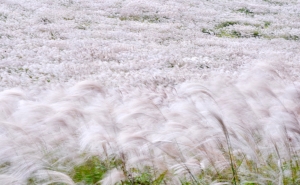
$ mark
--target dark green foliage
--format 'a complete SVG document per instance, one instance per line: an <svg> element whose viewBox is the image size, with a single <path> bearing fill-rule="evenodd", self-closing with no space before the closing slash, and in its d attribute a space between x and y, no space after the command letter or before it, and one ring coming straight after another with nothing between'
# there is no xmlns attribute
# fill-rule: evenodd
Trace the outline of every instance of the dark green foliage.
<svg viewBox="0 0 300 185"><path fill-rule="evenodd" d="M235 31L235 30L231 32L233 36L233 37L240 38L241 37L241 33L237 31Z"/></svg>
<svg viewBox="0 0 300 185"><path fill-rule="evenodd" d="M215 34L213 30L209 29L207 29L203 28L202 31L202 33L211 34L209 35L214 35Z"/></svg>
<svg viewBox="0 0 300 185"><path fill-rule="evenodd" d="M162 173L158 178L153 181L153 183L154 185L158 185L161 184L164 179L166 174L167 174L167 171L166 171Z"/></svg>
<svg viewBox="0 0 300 185"><path fill-rule="evenodd" d="M129 178L125 181L121 182L122 185L160 185L163 181L164 180L167 173L167 171L166 171L162 173L155 179L154 179L152 174L151 172L151 168L146 166L143 172L139 170L135 169L131 169L131 173L139 174L137 176L133 177L127 177Z"/></svg>
<svg viewBox="0 0 300 185"><path fill-rule="evenodd" d="M264 24L264 28L268 28L271 24L271 22L267 21L265 21Z"/></svg>
<svg viewBox="0 0 300 185"><path fill-rule="evenodd" d="M93 184L101 180L104 175L108 170L108 169L104 163L100 161L97 157L93 157L89 159L83 164L75 167L74 170L73 180L76 182L83 182L87 184Z"/></svg>
<svg viewBox="0 0 300 185"><path fill-rule="evenodd" d="M237 24L239 23L235 21L225 21L227 22L223 22L217 25L216 28L218 29L223 28Z"/></svg>
<svg viewBox="0 0 300 185"><path fill-rule="evenodd" d="M89 158L87 161L80 165L74 167L74 169L71 175L74 182L83 182L86 184L94 184L102 179L107 171L111 169L120 165L120 160L113 159L104 161L102 161L97 157L96 156Z"/></svg>
<svg viewBox="0 0 300 185"><path fill-rule="evenodd" d="M260 33L258 31L254 31L253 33L253 37L260 37Z"/></svg>
<svg viewBox="0 0 300 185"><path fill-rule="evenodd" d="M145 167L143 171L133 168L128 171L124 168L125 164L122 160L113 158L105 161L101 161L98 157L95 156L90 158L82 164L74 167L74 168L70 175L74 182L78 183L79 182L86 184L95 184L102 180L107 172L113 168L117 168L121 169L126 177L126 180L119 183L119 184L124 185L160 185L166 177L167 171L162 173L155 179L153 174L153 170L149 167Z"/></svg>
<svg viewBox="0 0 300 185"><path fill-rule="evenodd" d="M239 9L236 11L243 13L245 13L247 15L252 15L255 13L253 12L247 8L245 7L240 9Z"/></svg>
<svg viewBox="0 0 300 185"><path fill-rule="evenodd" d="M216 34L218 37L223 37L234 38L238 38L242 37L240 32L236 31L229 31L221 30L220 32Z"/></svg>

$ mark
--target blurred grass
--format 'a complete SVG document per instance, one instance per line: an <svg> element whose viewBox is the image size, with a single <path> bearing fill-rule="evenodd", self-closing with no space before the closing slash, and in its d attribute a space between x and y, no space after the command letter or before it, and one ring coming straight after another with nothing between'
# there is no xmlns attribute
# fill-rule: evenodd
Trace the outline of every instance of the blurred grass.
<svg viewBox="0 0 300 185"><path fill-rule="evenodd" d="M214 182L229 184L236 183L236 184L251 185L265 184L270 185L277 184L279 180L281 185L295 185L300 184L300 174L299 157L295 156L291 159L282 161L282 166L278 165L278 157L274 154L270 154L264 159L262 158L259 163L253 160L247 158L245 153L240 153L237 155L232 154L232 164L237 172L234 176L231 165L229 165L221 170L216 169L213 165L211 165L201 171L196 177L196 182L188 175L180 180L182 185L207 184ZM102 180L107 172L111 169L116 168L123 170L126 177L126 179L116 184L121 185L151 185L170 184L170 181L175 175L168 171L160 172L156 171L148 166L144 167L143 170L132 168L127 171L121 166L124 165L124 161L114 158L108 160L102 161L97 157L95 156L90 158L80 165L74 167L74 168L70 175L75 183L86 184L100 184L100 180ZM229 161L229 154L225 152L224 155ZM232 181L236 178L234 182Z"/></svg>

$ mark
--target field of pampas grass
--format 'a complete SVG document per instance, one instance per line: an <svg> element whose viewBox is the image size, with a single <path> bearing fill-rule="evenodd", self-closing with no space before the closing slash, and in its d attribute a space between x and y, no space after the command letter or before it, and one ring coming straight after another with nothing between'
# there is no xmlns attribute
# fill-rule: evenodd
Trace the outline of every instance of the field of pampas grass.
<svg viewBox="0 0 300 185"><path fill-rule="evenodd" d="M205 1L193 0L99 0L95 1L73 0L1 0L0 5L0 185L84 185L89 184L116 185L205 185L209 184L280 185L300 184L300 43L300 0L209 0Z"/></svg>

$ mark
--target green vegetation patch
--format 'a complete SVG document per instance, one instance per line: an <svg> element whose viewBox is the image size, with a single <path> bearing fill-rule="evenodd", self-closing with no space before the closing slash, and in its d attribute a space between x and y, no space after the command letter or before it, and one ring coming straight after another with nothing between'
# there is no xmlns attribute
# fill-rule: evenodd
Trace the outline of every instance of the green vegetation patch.
<svg viewBox="0 0 300 185"><path fill-rule="evenodd" d="M153 171L154 170L150 168L152 167L145 167L142 171L137 169L133 168L130 170L130 174L136 174L138 174L133 177L130 175L129 176L127 179L127 180L121 182L120 184L125 185L160 185L165 179L165 177L167 173L167 171L162 172L164 173L159 174L157 178L154 178Z"/></svg>
<svg viewBox="0 0 300 185"><path fill-rule="evenodd" d="M239 24L239 22L235 21L225 21L227 22L223 22L215 26L216 29L220 29L223 28L237 24Z"/></svg>
<svg viewBox="0 0 300 185"><path fill-rule="evenodd" d="M162 183L165 178L167 170L160 174L155 178L155 173L153 168L147 166L140 170L136 168L132 168L126 171L125 164L122 160L114 158L104 160L100 160L99 157L93 156L87 160L83 163L74 167L73 171L70 173L70 177L72 178L75 183L94 184L99 183L104 177L107 172L115 168L122 170L126 178L125 180L120 182L119 184L124 185L158 185Z"/></svg>
<svg viewBox="0 0 300 185"><path fill-rule="evenodd" d="M282 38L288 40L298 41L300 38L300 36L298 35L284 34L286 35L273 35L263 34L261 30L266 29L273 23L269 21L264 21L263 23L259 24L251 24L246 22L244 23L239 22L235 21L225 21L215 25L213 29L202 28L202 33L213 35L218 37L233 38L262 38L267 39ZM251 33L246 34L228 27L238 24L246 26L252 26L256 29ZM250 13L248 9L242 8L244 9L239 9L241 12Z"/></svg>
<svg viewBox="0 0 300 185"><path fill-rule="evenodd" d="M239 22L235 21L227 21L225 22L220 23L214 27L216 28L214 29L208 29L204 28L202 29L202 33L208 34L211 35L215 35L219 37L237 38L243 37L242 36L241 32L233 30L234 31L229 31L223 28L225 28L233 25L240 24Z"/></svg>
<svg viewBox="0 0 300 185"><path fill-rule="evenodd" d="M84 163L74 167L73 171L71 172L71 176L74 182L82 182L86 184L94 184L101 180L104 176L106 172L120 165L121 161L114 158L110 160L100 161L99 157L93 156L84 162Z"/></svg>
<svg viewBox="0 0 300 185"><path fill-rule="evenodd" d="M154 16L146 15L141 16L137 15L132 15L128 16L122 16L118 18L122 21L134 21L143 22L156 23L161 22L161 21L160 17L159 17L155 15Z"/></svg>
<svg viewBox="0 0 300 185"><path fill-rule="evenodd" d="M220 168L212 161L207 167L202 169L198 174L192 174L186 166L187 174L185 175L181 175L180 179L181 185L208 184L215 182L238 185L238 184L249 185L267 184L271 185L279 181L278 176L281 176L281 185L300 184L300 170L299 157L292 155L290 159L281 159L275 154L270 154L266 156L261 156L258 152L257 157L263 157L259 160L255 160L248 158L246 153L240 152L233 155L232 148L228 148L224 145L220 146L220 150L223 151L223 157L228 161L228 165ZM88 185L95 184L100 184L100 182L110 170L116 168L123 171L125 179L117 183L117 185L156 185L169 184L173 174L167 170L165 171L159 171L151 166L147 166L140 168L131 167L129 170L126 166L125 162L120 159L114 158L103 160L96 156L91 157L81 164L74 167L72 171L69 175L75 183ZM28 180L28 184L36 184L34 178ZM0 165L0 169L9 165L9 163Z"/></svg>
<svg viewBox="0 0 300 185"><path fill-rule="evenodd" d="M256 31L253 32L252 36L256 38L261 36L260 32L256 30Z"/></svg>
<svg viewBox="0 0 300 185"><path fill-rule="evenodd" d="M244 14L253 16L254 14L254 12L249 9L245 7L238 9L237 11L241 13L245 13Z"/></svg>
<svg viewBox="0 0 300 185"><path fill-rule="evenodd" d="M218 33L215 34L219 37L237 38L241 38L242 36L240 32L236 31L228 31L222 30Z"/></svg>
<svg viewBox="0 0 300 185"><path fill-rule="evenodd" d="M267 21L265 21L264 24L264 28L268 28L271 24L271 22Z"/></svg>

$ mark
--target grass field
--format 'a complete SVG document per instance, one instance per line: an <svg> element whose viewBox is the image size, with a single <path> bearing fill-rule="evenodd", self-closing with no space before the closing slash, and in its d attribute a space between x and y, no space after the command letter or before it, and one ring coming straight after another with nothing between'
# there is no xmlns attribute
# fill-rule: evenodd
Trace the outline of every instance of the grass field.
<svg viewBox="0 0 300 185"><path fill-rule="evenodd" d="M231 184L256 185L261 184L296 185L300 183L300 73L300 0L294 0L185 0L97 0L92 1L78 0L2 0L0 4L0 184L7 185L83 185L88 184L117 185L182 185Z"/></svg>

